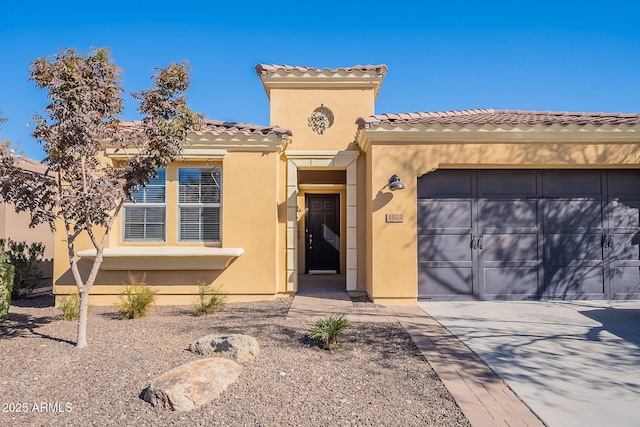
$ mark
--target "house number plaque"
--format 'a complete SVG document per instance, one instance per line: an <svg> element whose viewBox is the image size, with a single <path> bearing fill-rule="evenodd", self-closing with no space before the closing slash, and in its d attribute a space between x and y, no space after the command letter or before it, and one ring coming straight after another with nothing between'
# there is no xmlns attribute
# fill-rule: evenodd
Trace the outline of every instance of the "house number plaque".
<svg viewBox="0 0 640 427"><path fill-rule="evenodd" d="M404 215L402 214L386 214L386 222L389 223L402 223L404 220Z"/></svg>

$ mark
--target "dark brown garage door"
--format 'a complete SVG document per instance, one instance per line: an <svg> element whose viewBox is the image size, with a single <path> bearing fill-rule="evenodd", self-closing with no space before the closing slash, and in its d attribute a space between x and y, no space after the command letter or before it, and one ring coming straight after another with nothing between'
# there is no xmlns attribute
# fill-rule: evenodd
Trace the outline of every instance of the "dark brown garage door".
<svg viewBox="0 0 640 427"><path fill-rule="evenodd" d="M579 299L584 298L637 298L640 294L640 233L640 173L633 171L541 171L527 170L475 171L439 170L418 179L418 243L419 297L423 299L508 299L553 298Z"/></svg>

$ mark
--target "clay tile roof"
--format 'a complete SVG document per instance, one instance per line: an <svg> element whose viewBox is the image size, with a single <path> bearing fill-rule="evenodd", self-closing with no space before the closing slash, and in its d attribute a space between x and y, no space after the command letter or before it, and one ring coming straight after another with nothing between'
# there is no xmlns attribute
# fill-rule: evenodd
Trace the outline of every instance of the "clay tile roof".
<svg viewBox="0 0 640 427"><path fill-rule="evenodd" d="M319 74L324 72L331 73L338 73L342 72L349 73L356 71L366 72L370 71L374 71L378 73L385 74L388 72L388 68L385 64L373 65L357 65L349 67L342 67L333 69L327 68L317 68L302 66L281 65L273 64L257 64L255 68L257 74L259 75L273 73L280 71L289 72L297 71L301 73L311 72Z"/></svg>
<svg viewBox="0 0 640 427"><path fill-rule="evenodd" d="M204 120L201 129L195 132L196 134L201 135L208 133L215 135L219 135L223 134L232 135L242 134L248 136L259 134L265 136L273 133L280 137L292 135L291 131L277 126L260 126L246 123L226 122L215 120Z"/></svg>
<svg viewBox="0 0 640 427"><path fill-rule="evenodd" d="M199 130L194 132L198 135L210 134L217 135L242 135L249 136L258 134L265 136L271 134L275 134L280 137L293 135L291 131L277 126L262 126L244 123L232 122L227 122L216 120L204 119ZM130 121L121 123L124 128L134 128L142 125L140 121Z"/></svg>
<svg viewBox="0 0 640 427"><path fill-rule="evenodd" d="M530 126L541 124L548 126L559 124L564 126L572 124L583 126L589 124L597 126L608 124L614 126L624 124L631 126L640 125L640 114L601 113L563 112L507 110L478 109L462 110L439 112L424 112L393 114L382 114L359 118L356 122L360 128L373 125L389 124L394 125L403 124L412 125L421 124L425 125L436 124L446 125L455 124L464 126L470 124L481 126L486 124L499 125L506 124L514 126L523 124Z"/></svg>

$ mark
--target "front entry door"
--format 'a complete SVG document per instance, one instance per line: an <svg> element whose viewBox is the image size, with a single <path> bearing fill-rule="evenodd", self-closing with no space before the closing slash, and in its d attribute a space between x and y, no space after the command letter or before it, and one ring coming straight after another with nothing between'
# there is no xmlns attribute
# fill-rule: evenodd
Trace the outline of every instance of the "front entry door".
<svg viewBox="0 0 640 427"><path fill-rule="evenodd" d="M339 227L339 195L306 195L306 201L307 211L305 229L306 259L306 267L307 273L320 272L339 272L339 250L340 246Z"/></svg>

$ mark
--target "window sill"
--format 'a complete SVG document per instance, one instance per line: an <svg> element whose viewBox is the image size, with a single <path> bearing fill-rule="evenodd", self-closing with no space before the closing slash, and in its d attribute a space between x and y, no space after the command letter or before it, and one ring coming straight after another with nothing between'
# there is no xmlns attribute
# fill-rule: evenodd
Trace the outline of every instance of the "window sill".
<svg viewBox="0 0 640 427"><path fill-rule="evenodd" d="M140 247L126 247L106 248L103 253L103 261L100 269L107 270L221 270L227 268L233 261L244 253L243 248L190 247L162 246L155 247L142 246ZM96 249L78 251L77 255L83 258L95 259Z"/></svg>

